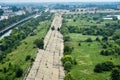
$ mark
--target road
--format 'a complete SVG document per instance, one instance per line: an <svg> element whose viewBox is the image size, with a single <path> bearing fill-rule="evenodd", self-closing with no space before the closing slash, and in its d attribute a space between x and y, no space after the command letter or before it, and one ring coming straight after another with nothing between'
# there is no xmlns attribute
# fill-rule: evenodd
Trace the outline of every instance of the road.
<svg viewBox="0 0 120 80"><path fill-rule="evenodd" d="M18 22L11 25L2 30L0 30L0 36L5 33L5 32L9 30L15 26L23 22L35 17L36 13L35 15L30 16L19 21Z"/></svg>
<svg viewBox="0 0 120 80"><path fill-rule="evenodd" d="M63 50L64 46L63 42L63 38L62 34L58 31L57 30L57 29L61 27L62 23L62 18L60 13L56 13L52 23L51 26L52 28L54 25L55 29L55 30L51 30L51 27L45 37L44 42L44 50L40 49L39 49L35 60L33 64L27 77L26 76L26 80L64 80L64 70L62 66L61 60L60 60L63 55Z"/></svg>

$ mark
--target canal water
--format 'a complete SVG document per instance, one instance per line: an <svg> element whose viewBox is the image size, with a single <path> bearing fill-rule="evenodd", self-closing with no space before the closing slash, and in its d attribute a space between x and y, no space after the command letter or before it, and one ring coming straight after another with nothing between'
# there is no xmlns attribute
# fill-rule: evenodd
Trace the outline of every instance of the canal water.
<svg viewBox="0 0 120 80"><path fill-rule="evenodd" d="M13 30L9 30L9 31L5 33L1 36L0 35L0 39L5 38L3 37L9 36L12 31Z"/></svg>

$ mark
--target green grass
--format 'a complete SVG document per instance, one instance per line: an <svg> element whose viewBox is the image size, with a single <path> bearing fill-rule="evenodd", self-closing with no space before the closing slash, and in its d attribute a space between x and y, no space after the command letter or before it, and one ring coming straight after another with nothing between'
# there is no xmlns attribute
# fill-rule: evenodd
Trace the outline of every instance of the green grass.
<svg viewBox="0 0 120 80"><path fill-rule="evenodd" d="M21 40L21 45L17 47L17 49L7 55L8 56L4 59L4 63L2 64L0 64L0 68L2 71L5 66L7 69L10 62L12 65L20 65L18 66L22 67L23 71L27 71L26 70L31 64L31 62L29 61L25 61L25 59L27 55L31 55L33 59L34 58L35 58L37 52L37 48L35 48L35 45L33 43L36 39L41 38L43 38L45 36L51 22L49 21L43 21L45 22L41 22L37 29L36 28L35 33L38 35L33 36L29 36L25 39L22 41ZM6 77L4 76L7 75L11 73L10 77L12 74L12 76L15 75L14 71L12 70L7 71L6 73L0 72L0 76ZM17 80L21 80L22 78L18 79L14 79Z"/></svg>
<svg viewBox="0 0 120 80"><path fill-rule="evenodd" d="M78 64L73 66L71 70L71 74L74 76L75 80L104 80L110 77L110 72L96 73L95 74L93 70L96 64L101 63L107 61L111 61L115 64L120 64L119 62L120 60L119 58L115 58L114 56L106 56L108 57L100 55L101 45L100 43L95 41L91 42L81 42L81 46L78 46L79 41L83 41L87 39L88 38L92 38L92 40L96 40L95 39L97 36L93 36L85 35L74 33L69 33L68 35L70 36L71 40L69 43L65 43L65 45L68 45L74 47L74 49L71 55L76 58L76 59L78 63ZM98 36L99 37L101 38L101 36ZM112 57L112 61L111 59Z"/></svg>

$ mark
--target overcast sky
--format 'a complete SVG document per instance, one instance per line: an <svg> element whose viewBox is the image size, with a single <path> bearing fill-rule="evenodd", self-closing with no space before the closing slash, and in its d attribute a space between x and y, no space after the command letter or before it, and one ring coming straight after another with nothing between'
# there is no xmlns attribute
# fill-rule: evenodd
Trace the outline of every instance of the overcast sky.
<svg viewBox="0 0 120 80"><path fill-rule="evenodd" d="M0 2L120 2L120 0L0 0Z"/></svg>

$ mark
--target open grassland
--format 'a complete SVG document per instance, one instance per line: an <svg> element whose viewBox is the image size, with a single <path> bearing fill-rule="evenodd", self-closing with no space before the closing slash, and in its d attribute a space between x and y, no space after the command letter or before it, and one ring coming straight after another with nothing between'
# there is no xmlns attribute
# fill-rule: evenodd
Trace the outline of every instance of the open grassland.
<svg viewBox="0 0 120 80"><path fill-rule="evenodd" d="M89 14L84 17L85 15L83 14L82 16L82 14L78 16L79 15L73 14L75 15L68 14L70 15L64 15L63 28L68 27L68 33L64 33L64 36L69 36L70 38L70 40L66 42L65 43L66 46L72 47L73 50L71 54L70 55L74 58L76 59L77 63L77 65L72 65L72 69L71 67L70 72L73 76L75 80L105 80L110 79L111 72L110 71L106 72L98 73L94 72L95 65L99 64L97 63L102 63L108 61L114 62L112 63L115 65L120 65L120 57L116 57L115 55L111 55L107 56L100 55L100 51L103 49L101 44L98 40L97 42L96 39L98 36L101 41L103 37L104 36L98 35L92 35L86 34L88 35L83 35L82 31L75 32L79 29L86 28L91 28L91 26L97 25L98 28L104 28L106 25L106 23L114 24L118 22L117 21L109 20L102 20L102 17L97 19L98 20L94 20L92 19L94 15L89 15ZM93 39L92 40L92 42L88 42L85 40L89 38ZM72 31L72 29L69 30L69 26L73 26L71 27L70 28L73 28L73 32ZM109 36L110 39L113 36ZM78 28L76 29L76 26ZM76 30L75 31L74 29L75 28ZM71 32L69 32L70 30ZM80 42L80 46L79 44Z"/></svg>
<svg viewBox="0 0 120 80"><path fill-rule="evenodd" d="M4 70L2 69L6 68L7 72L3 74L3 72L0 72L0 77L2 77L2 78L7 76L11 77L11 79L8 80L12 80L12 75L13 76L15 75L14 70L13 70L15 66L20 66L23 70L25 73L27 69L31 64L31 60L27 61L25 60L26 58L26 56L30 55L32 60L32 58L34 59L36 55L37 51L37 49L34 44L33 42L37 39L40 38L44 38L44 37L46 34L47 30L48 30L51 23L51 21L47 21L47 20L43 22L40 22L39 26L37 28L34 32L37 34L33 36L28 36L26 39L22 40L20 46L17 47L16 50L15 50L7 55L7 56L3 61L1 65L0 63L0 70ZM19 80L19 79L21 80L22 78L19 78L14 80ZM12 69L7 69L10 68ZM9 67L10 66L12 67Z"/></svg>
<svg viewBox="0 0 120 80"><path fill-rule="evenodd" d="M64 44L66 45L70 45L68 46L74 47L74 49L72 53L70 54L74 57L75 57L78 63L78 64L73 66L71 70L71 74L74 76L75 80L106 80L104 79L109 78L110 74L110 72L96 73L94 73L93 68L94 70L94 66L98 63L101 63L107 61L111 61L115 64L119 64L120 64L119 62L120 60L120 58L115 58L115 56L106 56L108 57L100 55L101 45L100 43L96 41L90 42L81 42L81 46L78 46L79 41L82 41L87 39L88 38L93 38L91 39L95 40L96 36L91 36L85 35L74 33L69 33L71 34L67 34L69 35L71 40L70 41L70 42ZM101 37L100 35L99 37ZM112 60L111 59L112 57Z"/></svg>

